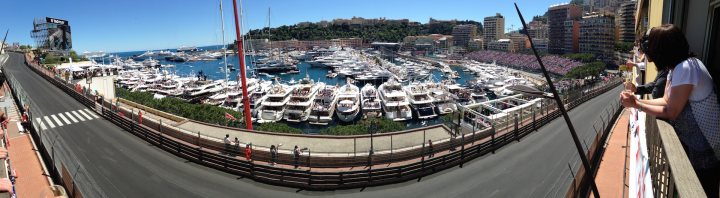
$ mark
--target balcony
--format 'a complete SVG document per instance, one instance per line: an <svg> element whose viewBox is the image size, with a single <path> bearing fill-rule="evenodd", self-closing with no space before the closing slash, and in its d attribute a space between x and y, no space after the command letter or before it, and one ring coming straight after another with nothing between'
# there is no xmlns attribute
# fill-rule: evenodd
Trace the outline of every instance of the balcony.
<svg viewBox="0 0 720 198"><path fill-rule="evenodd" d="M640 128L644 127L646 140L644 145L637 138L633 138L637 131L632 131L631 120L635 118L628 108L626 111L616 122L611 135L605 145L606 149L602 157L602 162L597 170L596 179L601 196L608 197L637 197L642 194L663 198L670 197L707 197L696 175L673 127L666 122L649 115L645 116L642 111L638 117L645 117L644 122L639 122ZM637 145L641 145L640 150L647 149L646 154L636 152ZM633 164L648 164L638 166ZM649 172L649 175L643 174Z"/></svg>
<svg viewBox="0 0 720 198"><path fill-rule="evenodd" d="M651 116L648 116L645 123L646 129L646 136L653 195L657 197L706 197L702 187L695 173L675 131L671 125L664 121L658 120Z"/></svg>

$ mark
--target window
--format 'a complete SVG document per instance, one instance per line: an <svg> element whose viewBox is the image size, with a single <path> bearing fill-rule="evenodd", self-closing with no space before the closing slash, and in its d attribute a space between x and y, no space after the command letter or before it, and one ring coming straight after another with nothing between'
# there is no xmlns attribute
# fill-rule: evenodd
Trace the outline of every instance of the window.
<svg viewBox="0 0 720 198"><path fill-rule="evenodd" d="M709 29L709 40L707 62L707 67L709 72L713 75L713 79L715 83L716 88L720 88L720 70L720 0L715 0L710 4L711 10L712 8L711 15L712 16Z"/></svg>

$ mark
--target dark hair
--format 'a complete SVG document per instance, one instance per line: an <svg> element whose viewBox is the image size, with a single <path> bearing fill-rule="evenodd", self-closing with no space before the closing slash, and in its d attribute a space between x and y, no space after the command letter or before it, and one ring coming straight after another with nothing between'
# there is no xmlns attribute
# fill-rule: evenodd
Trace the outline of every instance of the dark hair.
<svg viewBox="0 0 720 198"><path fill-rule="evenodd" d="M672 24L665 24L661 26L652 28L648 37L649 42L647 52L645 52L651 62L654 62L658 70L672 69L677 65L691 57L689 50L689 45L685 36L681 30L676 26Z"/></svg>

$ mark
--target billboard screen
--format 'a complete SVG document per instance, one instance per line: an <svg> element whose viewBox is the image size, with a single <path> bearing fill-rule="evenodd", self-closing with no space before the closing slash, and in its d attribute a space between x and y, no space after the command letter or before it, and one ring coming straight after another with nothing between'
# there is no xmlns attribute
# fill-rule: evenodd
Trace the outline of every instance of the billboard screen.
<svg viewBox="0 0 720 198"><path fill-rule="evenodd" d="M46 22L51 23L63 25L69 25L68 21L66 20L58 19L54 18L46 17Z"/></svg>

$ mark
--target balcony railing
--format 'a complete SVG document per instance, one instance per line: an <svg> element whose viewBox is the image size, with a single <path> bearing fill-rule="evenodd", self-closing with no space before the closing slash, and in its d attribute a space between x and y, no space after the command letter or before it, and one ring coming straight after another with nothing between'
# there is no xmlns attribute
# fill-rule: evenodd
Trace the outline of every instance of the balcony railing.
<svg viewBox="0 0 720 198"><path fill-rule="evenodd" d="M665 198L666 197L706 197L699 180L685 152L675 131L671 125L664 121L655 119L655 117L648 115L646 121L646 134L652 186L655 197Z"/></svg>

